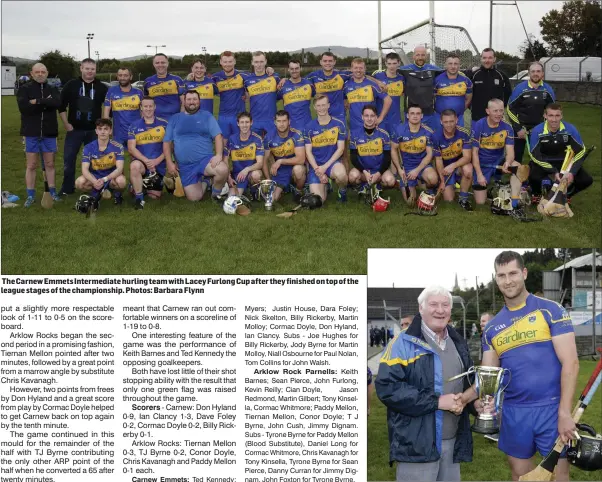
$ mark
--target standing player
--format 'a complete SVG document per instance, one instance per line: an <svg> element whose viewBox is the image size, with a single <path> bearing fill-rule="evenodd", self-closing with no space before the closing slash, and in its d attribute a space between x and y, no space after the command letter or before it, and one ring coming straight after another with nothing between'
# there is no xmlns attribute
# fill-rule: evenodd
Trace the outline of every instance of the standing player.
<svg viewBox="0 0 602 482"><path fill-rule="evenodd" d="M232 161L231 177L228 180L231 195L242 195L249 186L259 183L261 179L261 171L264 160L264 151L262 138L251 130L253 122L251 114L243 112L238 115L238 123L239 133L235 133L229 137L224 148L224 161L228 166L228 159Z"/></svg>
<svg viewBox="0 0 602 482"><path fill-rule="evenodd" d="M212 78L216 85L219 92L220 98L218 118L218 123L225 139L229 138L233 134L238 132L237 119L238 114L245 111L245 102L244 98L245 94L244 81L240 72L234 68L236 64L235 55L230 51L224 51L220 56L220 64L223 70L212 75Z"/></svg>
<svg viewBox="0 0 602 482"><path fill-rule="evenodd" d="M398 71L405 79L405 110L407 113L409 105L417 105L421 107L423 116L422 123L428 126L433 131L439 128L439 118L434 111L434 79L444 71L434 65L426 63L427 52L425 46L418 46L414 48L413 57L413 63L402 67Z"/></svg>
<svg viewBox="0 0 602 482"><path fill-rule="evenodd" d="M437 130L433 135L432 141L435 160L440 182L440 187L443 191L443 198L447 201L454 201L456 178L461 176L460 183L459 206L468 211L472 211L468 193L472 180L472 174L473 170L471 162L472 146L472 140L470 131L463 127L458 126L458 118L454 110L448 109L442 111L441 116L442 129Z"/></svg>
<svg viewBox="0 0 602 482"><path fill-rule="evenodd" d="M407 111L408 122L397 126L395 133L391 140L391 150L393 164L401 177L401 181L409 187L411 199L416 199L416 186L421 179L425 182L428 192L432 194L438 183L437 173L431 165L433 156L432 143L433 131L427 126L421 123L423 117L420 106L410 105ZM407 199L405 189L402 196Z"/></svg>
<svg viewBox="0 0 602 482"><path fill-rule="evenodd" d="M359 129L350 130L350 157L353 167L349 173L349 184L356 185L362 182L365 188L369 186L381 184L385 187L393 187L395 183L395 178L390 169L391 159L391 144L389 134L377 125L377 108L372 105L365 105L362 112L363 126Z"/></svg>
<svg viewBox="0 0 602 482"><path fill-rule="evenodd" d="M454 111L458 118L457 125L464 127L464 113L471 103L473 84L469 78L459 71L460 65L460 58L455 54L451 54L447 56L445 67L446 71L435 78L435 110L440 117L444 110L450 109Z"/></svg>
<svg viewBox="0 0 602 482"><path fill-rule="evenodd" d="M326 200L328 179L333 179L339 187L338 200L343 203L347 201L346 192L348 177L344 166L341 162L344 150L347 133L343 122L329 114L330 105L327 96L323 94L317 94L314 100L314 108L318 117L307 125L304 135L307 161L309 165L308 181L311 193L320 195L324 201Z"/></svg>
<svg viewBox="0 0 602 482"><path fill-rule="evenodd" d="M108 118L112 110L113 114L113 139L127 147L129 129L130 125L141 118L141 114L140 105L143 95L142 91L131 86L132 74L128 67L118 68L117 74L117 78L119 85L110 87L105 98L103 110L103 118Z"/></svg>
<svg viewBox="0 0 602 482"><path fill-rule="evenodd" d="M325 52L321 55L320 64L322 69L308 74L306 78L312 81L315 88L316 94L323 94L327 96L330 106L329 115L345 122L346 117L345 113L343 89L345 82L351 78L351 72L335 70L336 58L334 54L330 52Z"/></svg>
<svg viewBox="0 0 602 482"><path fill-rule="evenodd" d="M558 303L532 295L526 289L525 282L528 273L521 255L512 251L504 251L495 258L496 282L505 299L505 306L486 326L483 335L483 366L498 366L509 369L511 378L505 391L498 448L507 454L513 481L535 468L532 458L537 450L544 458L554 447L558 435L565 444L574 437L575 425L570 414L579 370L579 364L572 322L566 310ZM556 468L556 480L569 481L569 465L566 458L561 458ZM474 388L470 387L462 396L462 403L476 399ZM479 400L474 406L478 409Z"/></svg>
<svg viewBox="0 0 602 482"><path fill-rule="evenodd" d="M277 184L273 194L273 200L277 201L288 186L293 183L295 201L298 202L302 195L306 177L305 158L305 146L302 132L290 127L289 112L280 109L276 114L275 121L276 131L267 135L264 141L265 154L263 171L266 179L271 179ZM271 155L274 161L271 165L267 164Z"/></svg>
<svg viewBox="0 0 602 482"><path fill-rule="evenodd" d="M400 56L394 52L390 52L385 56L386 66L386 71L377 71L373 73L373 77L378 80L385 83L387 87L386 91L392 101L391 106L383 121L379 126L391 135L397 126L402 123L401 110L401 98L404 93L404 77L398 73L401 62ZM384 101L377 97L377 112L382 113Z"/></svg>
<svg viewBox="0 0 602 482"><path fill-rule="evenodd" d="M352 74L352 78L346 82L343 90L345 99L349 102L349 124L350 130L361 129L364 123L362 117L363 107L367 105L372 105L376 108L376 99L380 99L383 104L382 110L376 121L377 125L381 124L388 113L392 103L391 98L377 87L374 81L367 78L365 74L365 63L363 59L359 58L354 58L351 64Z"/></svg>
<svg viewBox="0 0 602 482"><path fill-rule="evenodd" d="M56 112L61 104L60 94L57 88L48 84L47 80L48 72L44 64L37 63L32 66L31 73L31 81L21 86L17 93L17 101L21 116L21 126L20 135L24 136L26 159L26 179L27 198L23 207L30 207L35 201L35 191L36 171L41 153L45 168L50 193L54 201L61 201L56 192L55 181L55 157L57 150L58 125Z"/></svg>
<svg viewBox="0 0 602 482"><path fill-rule="evenodd" d="M274 130L274 118L277 108L277 86L280 81L279 75L267 75L266 68L267 59L263 52L255 51L252 57L253 73L242 73L244 85L248 94L250 102L250 112L253 118L253 131L263 137Z"/></svg>
<svg viewBox="0 0 602 482"><path fill-rule="evenodd" d="M155 116L155 103L153 98L147 96L142 99L140 108L143 118L131 124L128 137L128 150L133 159L130 165L130 179L135 195L135 210L144 209L144 200L143 177L150 177L151 174L156 173L153 183L147 187L147 192L150 197L158 199L161 195L166 167L165 156L163 152L163 142L168 122L164 119Z"/></svg>
<svg viewBox="0 0 602 482"><path fill-rule="evenodd" d="M507 173L510 166L521 165L514 160L514 141L512 127L503 120L504 109L502 100L493 99L488 102L487 116L476 123L473 135L472 161L475 175L473 181L473 190L476 204L485 204L487 195L486 191L487 186L497 167L504 160L503 171ZM517 219L524 218L524 212L519 206L521 183L516 176L511 176L510 179L513 209L510 214Z"/></svg>
<svg viewBox="0 0 602 482"><path fill-rule="evenodd" d="M112 123L110 119L97 119L96 124L97 139L84 146L82 161L82 175L76 179L75 185L78 190L91 191L91 197L96 198L107 183L109 188L114 189L115 204L120 205L123 201L121 191L125 188L126 180L123 174L124 162L124 153L123 146L110 138L112 131Z"/></svg>
<svg viewBox="0 0 602 482"><path fill-rule="evenodd" d="M213 115L214 107L214 96L220 94L217 86L212 79L206 76L206 67L203 61L199 59L196 59L191 66L191 79L187 79L183 81L184 86L182 92L183 93L193 89L198 92L201 100L200 109L202 111L206 111Z"/></svg>
<svg viewBox="0 0 602 482"><path fill-rule="evenodd" d="M157 53L153 58L153 66L156 70L156 74L144 80L144 94L151 97L155 100L156 108L156 114L160 117L169 121L172 115L179 113L181 109L181 92L184 86L182 79L178 76L168 73L168 60L166 55L162 53Z"/></svg>
<svg viewBox="0 0 602 482"><path fill-rule="evenodd" d="M163 142L163 149L167 165L167 171L174 176L179 172L187 200L200 201L203 196L205 187L202 182L205 177L213 177L212 198L220 203L223 199L220 195L228 176L228 166L223 162L222 155L224 146L222 135L216 120L212 115L204 111L199 111L200 103L200 98L197 91L191 91L184 94L185 112L175 114L169 122ZM173 160L172 147L174 148L178 164L177 168Z"/></svg>
<svg viewBox="0 0 602 482"><path fill-rule="evenodd" d="M284 110L289 113L290 119L290 126L302 132L307 124L312 120L311 116L310 107L311 100L315 93L315 88L310 80L301 77L301 71L300 62L292 59L289 63L289 69L290 79L286 79L278 92L278 99L283 99Z"/></svg>
<svg viewBox="0 0 602 482"><path fill-rule="evenodd" d="M514 131L515 143L515 157L518 162L522 163L523 156L528 137L532 128L544 121L544 109L549 104L555 102L555 95L551 86L543 81L544 72L543 65L539 62L532 62L529 67L529 79L521 82L514 88L507 105L507 112Z"/></svg>

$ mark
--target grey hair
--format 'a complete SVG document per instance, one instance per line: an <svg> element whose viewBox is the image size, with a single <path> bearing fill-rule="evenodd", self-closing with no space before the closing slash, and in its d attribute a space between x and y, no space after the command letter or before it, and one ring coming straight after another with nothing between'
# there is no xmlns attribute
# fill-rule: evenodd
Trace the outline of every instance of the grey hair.
<svg viewBox="0 0 602 482"><path fill-rule="evenodd" d="M447 296L449 300L450 304L453 304L453 299L451 293L445 288L439 285L432 285L427 287L422 291L417 300L419 304L420 308L424 308L429 297L439 295Z"/></svg>
<svg viewBox="0 0 602 482"><path fill-rule="evenodd" d="M498 104L499 106L500 102L503 106L503 101L499 99L495 98L493 98L489 100L487 104L487 108L491 108L494 104Z"/></svg>

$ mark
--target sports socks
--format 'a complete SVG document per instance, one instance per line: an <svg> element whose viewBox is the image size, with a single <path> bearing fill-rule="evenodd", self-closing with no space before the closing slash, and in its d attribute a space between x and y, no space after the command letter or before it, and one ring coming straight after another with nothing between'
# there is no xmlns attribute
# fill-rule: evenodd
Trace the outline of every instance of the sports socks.
<svg viewBox="0 0 602 482"><path fill-rule="evenodd" d="M470 193L461 191L459 194L459 200L468 199Z"/></svg>
<svg viewBox="0 0 602 482"><path fill-rule="evenodd" d="M27 191L27 196L30 197L35 198L35 189L29 189L25 190Z"/></svg>
<svg viewBox="0 0 602 482"><path fill-rule="evenodd" d="M135 193L135 197L138 201L139 198L139 200L143 200L144 194L143 196L143 192L139 192L141 193Z"/></svg>

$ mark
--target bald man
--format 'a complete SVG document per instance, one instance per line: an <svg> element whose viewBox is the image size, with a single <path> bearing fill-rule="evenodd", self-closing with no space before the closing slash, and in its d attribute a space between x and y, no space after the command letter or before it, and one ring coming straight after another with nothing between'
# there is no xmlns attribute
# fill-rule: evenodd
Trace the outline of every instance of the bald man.
<svg viewBox="0 0 602 482"><path fill-rule="evenodd" d="M426 124L434 131L440 128L440 120L435 112L434 107L435 94L434 90L435 78L444 72L444 70L426 62L427 56L427 50L425 46L419 45L414 48L413 57L413 63L402 67L397 72L405 78L405 111L406 113L409 105L420 105L423 115L422 124Z"/></svg>
<svg viewBox="0 0 602 482"><path fill-rule="evenodd" d="M36 171L39 161L39 155L42 153L50 193L55 201L60 201L55 188L55 168L54 163L57 150L57 140L58 132L57 111L61 104L61 98L58 89L47 83L48 71L43 63L35 63L31 70L31 80L25 84L18 90L17 99L19 109L21 113L21 126L20 133L24 138L26 157L26 180L27 198L23 207L30 207L35 201L35 191Z"/></svg>

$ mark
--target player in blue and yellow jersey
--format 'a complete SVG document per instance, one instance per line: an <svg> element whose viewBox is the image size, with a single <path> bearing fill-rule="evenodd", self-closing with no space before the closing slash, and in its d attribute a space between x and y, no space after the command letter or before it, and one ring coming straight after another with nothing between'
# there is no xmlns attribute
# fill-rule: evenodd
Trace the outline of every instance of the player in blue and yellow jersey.
<svg viewBox="0 0 602 482"><path fill-rule="evenodd" d="M273 194L273 200L277 201L292 182L296 202L302 197L306 177L305 158L305 145L303 133L291 127L289 113L283 109L276 113L275 120L276 130L264 138L264 147L265 151L263 172L266 179L271 179L277 184ZM273 163L269 164L270 155L273 159Z"/></svg>
<svg viewBox="0 0 602 482"><path fill-rule="evenodd" d="M277 87L280 80L278 75L268 75L266 68L267 59L263 52L258 51L253 53L252 59L253 73L241 73L250 103L250 112L253 117L253 131L263 137L275 129L274 122L274 118L277 108Z"/></svg>
<svg viewBox="0 0 602 482"><path fill-rule="evenodd" d="M418 105L422 108L423 118L422 123L430 127L433 131L439 128L439 117L434 111L434 79L444 71L432 64L426 63L427 53L426 48L422 45L414 47L413 56L413 63L401 67L397 72L405 78L405 101L406 113L409 105Z"/></svg>
<svg viewBox="0 0 602 482"><path fill-rule="evenodd" d="M228 166L223 161L223 138L217 122L213 116L205 111L199 111L200 99L197 91L189 91L184 96L184 102L185 112L175 114L169 122L163 142L163 150L166 160L168 173L175 176L179 172L186 197L192 201L198 201L202 199L206 186L206 177L213 177L212 197L215 201L222 202L221 191L228 178ZM172 147L175 152L177 163L177 167L173 160Z"/></svg>
<svg viewBox="0 0 602 482"><path fill-rule="evenodd" d="M362 112L363 126L350 132L350 159L353 166L349 173L349 184L356 185L363 183L366 188L375 184L380 184L384 187L393 187L396 179L390 169L391 161L391 145L389 133L377 126L377 108L372 105L365 105Z"/></svg>
<svg viewBox="0 0 602 482"><path fill-rule="evenodd" d="M420 179L424 180L428 192L432 194L439 183L437 173L431 164L433 159L432 139L433 131L427 126L421 123L422 117L421 107L412 105L407 109L407 118L408 122L398 125L391 140L391 149L392 161L401 178L401 184L409 187L411 199L416 199L416 187ZM402 190L404 198L408 201L406 190Z"/></svg>
<svg viewBox="0 0 602 482"><path fill-rule="evenodd" d="M200 110L208 112L213 115L214 107L214 97L220 93L212 78L206 77L206 67L203 61L199 59L196 59L191 66L191 73L183 82L183 87L181 94L190 90L194 90L198 92L201 100Z"/></svg>
<svg viewBox="0 0 602 482"><path fill-rule="evenodd" d="M290 79L286 79L283 85L278 91L278 99L283 99L284 110L288 112L290 117L290 126L302 132L305 126L312 120L310 108L311 100L315 93L315 88L310 80L301 77L301 71L300 62L292 59L289 63L289 69Z"/></svg>
<svg viewBox="0 0 602 482"><path fill-rule="evenodd" d="M235 55L230 51L224 51L220 56L220 64L223 70L212 75L212 78L218 89L220 97L218 119L218 123L225 139L238 132L237 119L238 114L245 111L245 94L244 81L240 72L234 68L236 64Z"/></svg>
<svg viewBox="0 0 602 482"><path fill-rule="evenodd" d="M156 106L156 115L169 121L172 115L180 112L181 108L183 83L182 79L178 76L168 73L168 60L166 54L158 53L153 58L153 65L156 71L156 74L145 79L144 84L144 94L154 98Z"/></svg>
<svg viewBox="0 0 602 482"><path fill-rule="evenodd" d="M354 58L351 63L352 77L346 82L343 90L345 99L349 102L349 124L350 130L361 129L363 125L362 113L364 105L372 105L376 107L376 100L379 99L383 102L383 107L381 112L377 119L377 124L381 124L389 111L392 102L389 96L380 90L373 80L368 79L365 74L365 63L363 59L359 58Z"/></svg>
<svg viewBox="0 0 602 482"><path fill-rule="evenodd" d="M132 158L130 166L130 180L135 196L135 209L139 210L144 208L144 185L143 176L153 179L152 183L145 188L150 197L157 199L161 196L166 168L165 156L163 152L163 142L168 122L164 119L155 116L155 103L153 98L147 96L142 99L140 110L142 114L142 118L130 125L127 148ZM151 176L154 172L156 175Z"/></svg>
<svg viewBox="0 0 602 482"><path fill-rule="evenodd" d="M75 185L78 190L91 191L92 197L97 198L106 184L110 190L114 190L115 204L121 204L123 199L121 191L125 188L126 181L123 174L124 164L124 150L122 145L110 138L112 131L112 123L110 119L97 119L96 127L97 140L84 146L82 161L82 175L76 179Z"/></svg>
<svg viewBox="0 0 602 482"><path fill-rule="evenodd" d="M117 77L119 85L110 87L105 98L103 109L103 117L108 119L111 112L113 117L113 139L125 146L127 145L129 126L134 122L140 119L140 103L144 93L140 90L131 86L132 74L128 67L118 68Z"/></svg>
<svg viewBox="0 0 602 482"><path fill-rule="evenodd" d="M489 182L496 170L498 165L503 164L502 171L509 174L509 167L521 165L514 158L514 140L512 127L503 120L504 109L503 102L498 99L493 99L488 102L487 117L479 120L475 125L473 136L472 162L474 170L473 183L473 190L476 204L485 204L487 195L486 190ZM519 205L521 183L516 175L511 175L510 179L513 211L510 212L512 216L518 218L524 217L524 213Z"/></svg>
<svg viewBox="0 0 602 482"><path fill-rule="evenodd" d="M224 162L228 163L230 159L232 164L230 176L228 180L231 195L242 195L248 187L258 183L261 181L261 171L264 161L264 153L263 140L259 135L252 131L253 120L251 114L244 112L237 115L239 132L234 134L229 137L224 147Z"/></svg>
<svg viewBox="0 0 602 482"><path fill-rule="evenodd" d="M372 74L374 78L385 83L387 87L387 95L392 99L391 107L379 127L386 130L391 136L397 126L402 123L401 110L401 99L404 94L404 77L397 72L401 64L400 56L394 52L390 52L385 56L386 70L382 71L377 71ZM383 111L383 99L377 98L377 110L379 114Z"/></svg>
<svg viewBox="0 0 602 482"><path fill-rule="evenodd" d="M333 179L339 187L338 198L339 202L346 202L348 177L344 166L341 161L345 147L347 133L344 122L329 114L330 104L325 94L317 94L314 98L314 108L318 117L307 125L304 133L306 154L308 165L308 181L311 193L320 195L324 201L326 200L328 179Z"/></svg>
<svg viewBox="0 0 602 482"><path fill-rule="evenodd" d="M537 450L544 458L553 448L559 435L564 444L574 436L575 425L570 414L579 370L574 331L570 317L566 310L558 303L530 294L524 285L528 274L520 254L512 251L504 251L495 258L495 271L496 283L505 300L505 306L486 326L482 337L483 351L482 366L500 366L509 370L511 377L506 376L503 383L508 384L504 397L498 448L507 454L513 481L535 468L532 457ZM566 459L561 457L556 468L556 480L569 480L569 465ZM472 386L464 392L461 400L465 403L477 397ZM481 412L484 408L478 399L474 406ZM494 407L485 407L488 411Z"/></svg>
<svg viewBox="0 0 602 482"><path fill-rule="evenodd" d="M460 184L459 205L468 212L473 210L469 200L469 191L472 181L473 168L471 163L472 149L472 140L471 133L467 128L457 126L458 118L454 110L446 109L441 114L441 122L442 128L436 131L432 136L433 151L440 182L440 188L443 192L444 201L453 201L455 194L455 185L458 180Z"/></svg>
<svg viewBox="0 0 602 482"><path fill-rule="evenodd" d="M440 116L443 111L449 109L455 111L458 118L458 126L464 127L464 112L470 105L472 98L472 81L460 71L460 58L455 54L449 54L446 60L446 71L435 78L434 90L435 92L435 110Z"/></svg>

